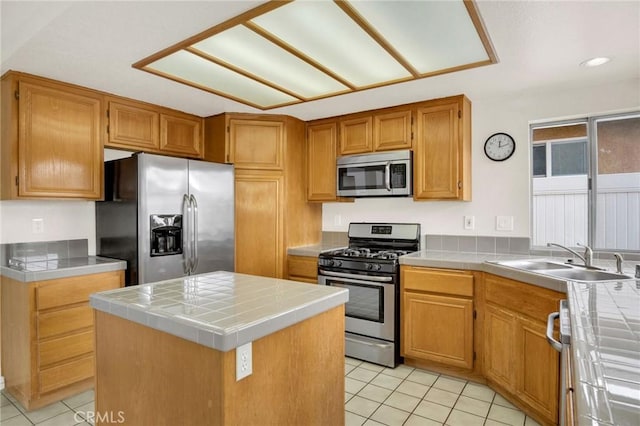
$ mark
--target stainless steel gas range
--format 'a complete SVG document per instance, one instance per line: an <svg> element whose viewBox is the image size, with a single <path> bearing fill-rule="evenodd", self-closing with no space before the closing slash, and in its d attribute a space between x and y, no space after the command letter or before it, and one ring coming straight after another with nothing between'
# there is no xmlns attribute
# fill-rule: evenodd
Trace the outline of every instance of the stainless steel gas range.
<svg viewBox="0 0 640 426"><path fill-rule="evenodd" d="M391 367L397 366L400 361L399 304L400 277L399 256L416 251L420 249L420 224L382 223L350 223L348 233L350 245L346 248L323 252L319 255L318 266L318 284L335 286L349 289L349 300L345 307L346 320L345 325L345 351L348 356Z"/></svg>

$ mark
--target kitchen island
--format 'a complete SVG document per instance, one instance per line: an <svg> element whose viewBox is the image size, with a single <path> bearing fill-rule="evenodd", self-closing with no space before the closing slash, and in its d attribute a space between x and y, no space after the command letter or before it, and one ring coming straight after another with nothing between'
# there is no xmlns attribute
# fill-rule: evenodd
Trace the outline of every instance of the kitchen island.
<svg viewBox="0 0 640 426"><path fill-rule="evenodd" d="M96 335L96 380L95 395L96 425L122 419L124 424L293 425L344 424L344 304L348 298L348 290L227 272L216 272L94 294L90 302L95 311ZM242 371L251 373L238 380Z"/></svg>

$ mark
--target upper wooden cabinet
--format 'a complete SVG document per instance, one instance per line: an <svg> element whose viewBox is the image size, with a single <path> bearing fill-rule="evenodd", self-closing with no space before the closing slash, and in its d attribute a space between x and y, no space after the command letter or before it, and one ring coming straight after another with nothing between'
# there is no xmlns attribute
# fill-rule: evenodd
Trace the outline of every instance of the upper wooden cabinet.
<svg viewBox="0 0 640 426"><path fill-rule="evenodd" d="M416 111L416 135L414 145L414 199L421 200L446 199L467 201L471 199L471 102L461 94L460 96L445 98L423 103Z"/></svg>
<svg viewBox="0 0 640 426"><path fill-rule="evenodd" d="M97 199L102 197L103 151L102 147L103 127L103 103L101 94L74 86L20 73L9 72L2 77L1 153L2 157L2 199L41 198Z"/></svg>
<svg viewBox="0 0 640 426"><path fill-rule="evenodd" d="M159 132L160 128L159 121L159 113L154 109L142 105L124 101L108 100L108 139L105 145L112 147L118 147L126 149L137 148L144 150L150 150L156 152L159 148Z"/></svg>
<svg viewBox="0 0 640 426"><path fill-rule="evenodd" d="M108 97L108 107L107 114L109 122L107 129L108 136L105 142L105 147L165 154L193 158L203 158L203 123L200 117L148 104L115 97Z"/></svg>
<svg viewBox="0 0 640 426"><path fill-rule="evenodd" d="M306 161L307 169L307 201L336 201L337 197L336 179L337 137L337 123L332 120L323 122L322 121L307 125L307 141L306 151L307 157Z"/></svg>
<svg viewBox="0 0 640 426"><path fill-rule="evenodd" d="M412 113L410 109L402 109L398 110L390 110L373 115L373 147L374 151L378 151L402 149L412 149Z"/></svg>
<svg viewBox="0 0 640 426"><path fill-rule="evenodd" d="M373 150L372 133L373 135L373 120L371 116L365 116L363 117L345 118L339 120L340 131L339 138L340 155L345 155L370 152Z"/></svg>
<svg viewBox="0 0 640 426"><path fill-rule="evenodd" d="M276 170L283 170L285 154L285 122L275 116L271 117L256 115L230 114L226 113L210 117L205 119L205 132L206 142L205 159L216 162L231 163L238 169Z"/></svg>
<svg viewBox="0 0 640 426"><path fill-rule="evenodd" d="M203 133L202 119L190 115L174 112L160 114L160 151L164 153L197 158L202 158L203 154Z"/></svg>
<svg viewBox="0 0 640 426"><path fill-rule="evenodd" d="M411 149L412 145L411 117L412 113L411 108L406 105L400 108L396 107L379 110L365 114L361 113L347 115L339 118L339 154L344 155L400 149Z"/></svg>

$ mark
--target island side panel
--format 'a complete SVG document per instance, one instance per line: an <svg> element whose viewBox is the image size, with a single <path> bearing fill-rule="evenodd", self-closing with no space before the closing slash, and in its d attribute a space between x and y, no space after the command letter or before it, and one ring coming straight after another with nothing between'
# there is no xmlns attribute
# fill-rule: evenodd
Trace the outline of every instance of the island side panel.
<svg viewBox="0 0 640 426"><path fill-rule="evenodd" d="M94 309L96 338L95 425L118 423L133 425L176 425L180 424L205 425L222 425L222 363L223 353L198 344Z"/></svg>
<svg viewBox="0 0 640 426"><path fill-rule="evenodd" d="M253 374L237 382L235 378L235 350L225 353L225 425L303 425L308 426L343 425L345 421L344 404L344 320L344 304L253 342L252 349Z"/></svg>
<svg viewBox="0 0 640 426"><path fill-rule="evenodd" d="M96 334L96 425L108 424L99 417L114 421L121 416L126 424L146 424L163 425L184 424L233 425L309 425L344 424L344 304L316 316L252 342L253 374L239 381L235 380L235 350L221 352L133 322L95 310Z"/></svg>

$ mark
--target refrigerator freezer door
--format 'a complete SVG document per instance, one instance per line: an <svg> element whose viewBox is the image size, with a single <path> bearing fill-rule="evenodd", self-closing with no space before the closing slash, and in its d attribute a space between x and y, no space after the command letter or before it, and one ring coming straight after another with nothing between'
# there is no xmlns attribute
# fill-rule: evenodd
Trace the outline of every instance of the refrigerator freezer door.
<svg viewBox="0 0 640 426"><path fill-rule="evenodd" d="M234 272L234 170L232 165L189 160L189 193L198 209L193 210L197 220L193 227L197 232L197 239L193 252L197 258L194 263L195 269L190 273L195 274L222 270Z"/></svg>
<svg viewBox="0 0 640 426"><path fill-rule="evenodd" d="M138 190L139 194L138 205L139 276L138 283L142 284L176 278L186 275L185 262L186 250L181 254L151 257L151 215L164 215L183 214L183 196L188 193L188 161L184 159L146 154L138 154ZM185 230L182 231L183 245L188 242ZM183 227L188 224L189 218L183 217Z"/></svg>

